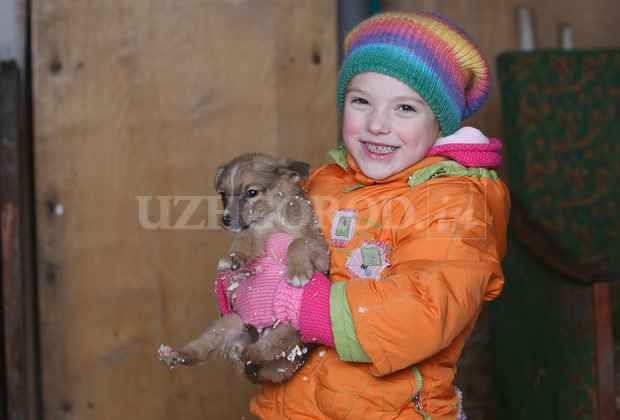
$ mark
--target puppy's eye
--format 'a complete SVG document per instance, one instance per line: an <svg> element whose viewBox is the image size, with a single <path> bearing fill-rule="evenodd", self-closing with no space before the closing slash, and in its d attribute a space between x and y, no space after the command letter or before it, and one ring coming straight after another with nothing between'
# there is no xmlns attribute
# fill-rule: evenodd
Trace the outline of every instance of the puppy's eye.
<svg viewBox="0 0 620 420"><path fill-rule="evenodd" d="M245 195L247 198L251 198L256 197L259 193L259 191L254 189L249 189L245 194Z"/></svg>
<svg viewBox="0 0 620 420"><path fill-rule="evenodd" d="M226 201L226 194L223 192L219 192L222 202L225 203Z"/></svg>

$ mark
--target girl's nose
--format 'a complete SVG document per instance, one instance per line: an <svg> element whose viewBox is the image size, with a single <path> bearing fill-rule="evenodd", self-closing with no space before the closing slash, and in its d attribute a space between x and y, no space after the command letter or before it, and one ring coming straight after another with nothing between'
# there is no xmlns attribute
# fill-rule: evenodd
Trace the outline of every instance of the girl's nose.
<svg viewBox="0 0 620 420"><path fill-rule="evenodd" d="M369 114L367 122L367 127L368 131L374 134L385 134L390 131L389 124L388 120L382 111L378 109L375 109Z"/></svg>

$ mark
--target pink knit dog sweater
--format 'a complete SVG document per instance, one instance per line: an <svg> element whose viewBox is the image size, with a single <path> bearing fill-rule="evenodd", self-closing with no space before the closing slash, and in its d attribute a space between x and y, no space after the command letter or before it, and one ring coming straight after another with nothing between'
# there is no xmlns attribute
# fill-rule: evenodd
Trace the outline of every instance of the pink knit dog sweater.
<svg viewBox="0 0 620 420"><path fill-rule="evenodd" d="M335 346L329 312L329 298L331 283L321 272L315 272L310 282L303 288L289 285L287 275L287 250L293 239L289 234L277 233L268 238L265 248L265 256L232 273L222 273L217 283L216 291L221 314L225 315L234 312L240 315L244 322L259 328L269 327L279 322L291 324L295 329L299 330L304 341Z"/></svg>
<svg viewBox="0 0 620 420"><path fill-rule="evenodd" d="M221 273L217 286L217 291L220 309L224 315L233 311L241 316L244 322L259 328L271 326L278 322L291 323L297 330L299 326L299 308L304 288L291 286L288 282L287 275L287 257L286 252L294 237L284 233L278 233L270 236L266 242L265 251L265 256L256 260L234 272ZM289 308L289 302L297 302L297 309Z"/></svg>

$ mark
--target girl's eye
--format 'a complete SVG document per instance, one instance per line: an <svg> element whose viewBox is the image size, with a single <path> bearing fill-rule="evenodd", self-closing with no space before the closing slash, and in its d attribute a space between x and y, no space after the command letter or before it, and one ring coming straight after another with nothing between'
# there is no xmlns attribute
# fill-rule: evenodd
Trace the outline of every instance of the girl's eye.
<svg viewBox="0 0 620 420"><path fill-rule="evenodd" d="M415 108L410 105L404 104L402 105L400 105L396 108L399 110L407 112L415 112L416 110Z"/></svg>
<svg viewBox="0 0 620 420"><path fill-rule="evenodd" d="M351 98L350 102L352 103L363 104L368 104L368 101L362 98L354 97L355 98Z"/></svg>
<svg viewBox="0 0 620 420"><path fill-rule="evenodd" d="M257 196L259 192L257 191L259 190L251 189L247 191L246 190L245 196L248 198L252 198Z"/></svg>

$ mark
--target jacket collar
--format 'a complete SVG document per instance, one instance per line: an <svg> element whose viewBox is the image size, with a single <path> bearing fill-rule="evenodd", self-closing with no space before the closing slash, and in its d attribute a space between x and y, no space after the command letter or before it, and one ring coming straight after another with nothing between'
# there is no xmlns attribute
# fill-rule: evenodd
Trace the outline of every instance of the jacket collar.
<svg viewBox="0 0 620 420"><path fill-rule="evenodd" d="M407 182L412 174L426 167L448 160L447 158L440 156L426 157L415 164L396 174L382 180L375 180L366 176L359 168L355 160L348 152L343 142L338 147L330 151L329 154L339 166L352 175L360 184L365 185L381 184L388 183L400 180Z"/></svg>

